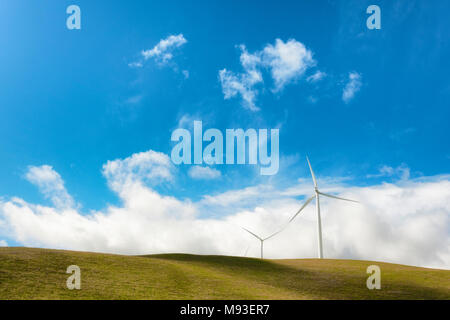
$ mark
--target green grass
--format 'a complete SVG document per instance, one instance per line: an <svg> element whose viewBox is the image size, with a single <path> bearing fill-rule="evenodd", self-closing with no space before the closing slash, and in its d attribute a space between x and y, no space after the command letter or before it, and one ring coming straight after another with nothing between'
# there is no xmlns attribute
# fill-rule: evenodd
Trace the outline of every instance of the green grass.
<svg viewBox="0 0 450 320"><path fill-rule="evenodd" d="M369 261L316 259L282 260L263 260L248 258L221 256L206 256L175 254L140 256L128 256L56 250L0 247L0 299L198 299L450 299L450 271L414 267ZM366 267L374 263L381 268L381 290L368 290L366 286ZM67 290L66 285L66 268L73 263L81 268L81 290Z"/></svg>

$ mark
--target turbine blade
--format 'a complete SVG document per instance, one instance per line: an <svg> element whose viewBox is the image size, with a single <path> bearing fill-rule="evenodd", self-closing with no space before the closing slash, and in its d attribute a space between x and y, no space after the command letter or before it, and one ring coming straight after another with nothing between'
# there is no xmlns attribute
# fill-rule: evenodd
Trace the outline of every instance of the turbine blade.
<svg viewBox="0 0 450 320"><path fill-rule="evenodd" d="M312 168L308 157L307 158L306 156L307 160L310 170L314 184L314 187L317 188L317 183L315 175Z"/></svg>
<svg viewBox="0 0 450 320"><path fill-rule="evenodd" d="M261 240L263 241L267 240L284 231L293 219L315 198L315 195L312 196L306 200L306 201L293 217L279 230L271 235Z"/></svg>
<svg viewBox="0 0 450 320"><path fill-rule="evenodd" d="M262 241L263 239L258 236L254 233L243 227L240 227L258 239Z"/></svg>
<svg viewBox="0 0 450 320"><path fill-rule="evenodd" d="M343 198L342 198L335 196L327 194L320 192L319 193L319 194L324 196L337 199L347 201L358 203L359 203L359 201Z"/></svg>
<svg viewBox="0 0 450 320"><path fill-rule="evenodd" d="M262 240L263 241L267 240L273 237L283 231L286 227L286 225L278 231Z"/></svg>
<svg viewBox="0 0 450 320"><path fill-rule="evenodd" d="M288 223L292 222L296 217L315 197L315 195L312 196L306 200L306 201L295 214L289 221Z"/></svg>

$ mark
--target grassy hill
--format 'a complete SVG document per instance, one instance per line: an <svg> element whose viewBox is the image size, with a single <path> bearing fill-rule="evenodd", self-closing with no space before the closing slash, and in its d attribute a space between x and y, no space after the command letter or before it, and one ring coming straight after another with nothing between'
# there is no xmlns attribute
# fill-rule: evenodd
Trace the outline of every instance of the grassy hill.
<svg viewBox="0 0 450 320"><path fill-rule="evenodd" d="M204 256L177 254L138 256L129 256L54 250L25 248L7 248L0 248L0 299L198 299L450 299L450 271L430 269L367 261L302 259L298 260L263 260L248 258L221 256ZM381 290L367 290L366 285L366 267L372 264L379 265L382 273ZM81 268L81 290L69 290L65 287L68 276L65 271L68 266L74 264Z"/></svg>

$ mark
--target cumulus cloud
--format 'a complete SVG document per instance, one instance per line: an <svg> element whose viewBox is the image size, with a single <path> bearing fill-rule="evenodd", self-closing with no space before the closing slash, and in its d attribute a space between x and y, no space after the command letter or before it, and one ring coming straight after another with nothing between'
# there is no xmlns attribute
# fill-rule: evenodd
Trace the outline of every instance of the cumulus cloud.
<svg viewBox="0 0 450 320"><path fill-rule="evenodd" d="M229 211L239 211L248 208L260 206L265 202L269 202L273 200L283 198L282 194L271 185L258 185L249 187L241 189L226 191L222 193L214 195L205 195L199 202L200 206L210 208L207 210L219 210L222 208Z"/></svg>
<svg viewBox="0 0 450 320"><path fill-rule="evenodd" d="M166 181L171 181L173 177L172 173L173 165L170 159L166 154L150 150L148 151L134 154L128 158L109 161L103 165L103 175L106 177L110 187L115 191L120 191L140 181L155 183L160 183Z"/></svg>
<svg viewBox="0 0 450 320"><path fill-rule="evenodd" d="M109 161L102 169L109 184L124 204L85 214L74 208L36 205L19 198L0 200L0 234L23 245L130 254L144 254L170 252L179 252L203 254L243 255L250 244L249 256L259 256L259 242L241 230L241 226L249 228L261 236L269 235L285 224L313 189L309 178L280 189L270 185L258 185L240 190L231 190L221 194L206 194L202 199L195 201L162 195L151 186L171 179L171 169L166 155L153 151L149 151L126 158ZM450 268L450 249L449 224L450 202L450 176L437 176L417 179L409 179L393 183L383 183L367 187L353 187L337 180L322 179L320 183L323 191L345 197L359 200L361 204L349 203L325 198L321 201L325 257L374 260L433 267ZM284 232L265 243L265 253L267 258L308 258L317 256L317 235L314 205L310 205Z"/></svg>
<svg viewBox="0 0 450 320"><path fill-rule="evenodd" d="M286 42L286 43L279 39L276 39L275 45L268 44L263 51L263 63L270 68L272 77L275 83L275 91L279 91L287 84L304 74L305 71L316 64L315 60L311 57L313 56L312 52L305 47L302 43L292 39Z"/></svg>
<svg viewBox="0 0 450 320"><path fill-rule="evenodd" d="M150 59L154 59L158 63L161 65L165 65L172 60L174 52L176 49L184 45L187 41L182 33L177 35L171 35L165 39L161 39L152 49L142 50L140 54L142 59L132 62L127 65L132 68L139 68L143 67L144 63L143 62ZM186 76L185 72L182 73Z"/></svg>
<svg viewBox="0 0 450 320"><path fill-rule="evenodd" d="M191 178L196 179L203 179L207 180L216 179L220 177L221 176L221 172L219 170L208 167L194 166L189 169L188 173Z"/></svg>
<svg viewBox="0 0 450 320"><path fill-rule="evenodd" d="M72 198L68 193L64 185L64 183L61 177L51 166L47 165L43 165L41 166L29 166L25 178L30 182L38 187L41 192L47 199L51 200L54 205L59 208L64 207L70 207L74 206L74 202Z"/></svg>
<svg viewBox="0 0 450 320"><path fill-rule="evenodd" d="M240 58L240 62L244 72L236 73L226 69L219 70L219 81L221 82L224 98L227 99L240 95L242 99L244 107L256 112L260 109L256 106L256 99L258 94L257 85L264 83L262 71L268 69L274 84L273 92L277 92L281 90L288 84L292 82L304 74L307 69L315 65L316 61L313 58L313 53L302 44L294 39L291 39L286 42L276 38L275 45L268 44L260 51L253 53L249 53L244 45L240 45L241 53Z"/></svg>
<svg viewBox="0 0 450 320"><path fill-rule="evenodd" d="M0 240L0 247L7 247L8 245L6 241L4 240Z"/></svg>
<svg viewBox="0 0 450 320"><path fill-rule="evenodd" d="M360 74L356 72L350 72L348 77L348 81L345 86L343 90L342 98L345 103L347 103L354 98L355 94L359 91L360 91L362 84L362 78Z"/></svg>

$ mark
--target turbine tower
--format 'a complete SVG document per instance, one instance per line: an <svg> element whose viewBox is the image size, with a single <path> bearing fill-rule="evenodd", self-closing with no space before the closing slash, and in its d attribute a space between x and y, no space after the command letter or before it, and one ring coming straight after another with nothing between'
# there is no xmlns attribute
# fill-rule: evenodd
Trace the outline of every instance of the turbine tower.
<svg viewBox="0 0 450 320"><path fill-rule="evenodd" d="M314 195L310 197L306 200L304 204L297 212L289 221L289 223L292 222L299 213L315 198L316 200L317 221L318 235L318 255L321 260L323 257L322 230L320 210L320 195L331 198L358 203L358 201L342 198L335 196L323 193L324 192L319 191L316 178L308 157L306 157L311 174L314 185Z"/></svg>
<svg viewBox="0 0 450 320"><path fill-rule="evenodd" d="M246 231L259 240L260 240L261 246L261 259L263 259L263 247L264 241L269 239L273 237L282 231L283 229L280 230L269 236L265 238L262 238L254 233L245 228L242 227L242 229Z"/></svg>

